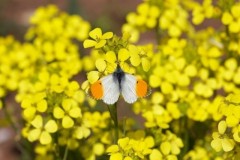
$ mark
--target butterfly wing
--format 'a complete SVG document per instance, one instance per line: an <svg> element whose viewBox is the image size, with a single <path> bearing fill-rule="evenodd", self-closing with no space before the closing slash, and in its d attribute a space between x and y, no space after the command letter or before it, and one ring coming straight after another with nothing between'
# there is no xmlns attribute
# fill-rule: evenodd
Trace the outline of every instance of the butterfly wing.
<svg viewBox="0 0 240 160"><path fill-rule="evenodd" d="M130 74L124 74L124 75L121 80L121 93L124 99L127 103L134 103L137 99L138 98L136 94L136 84L137 82L136 77Z"/></svg>
<svg viewBox="0 0 240 160"><path fill-rule="evenodd" d="M111 105L117 102L118 99L120 94L119 84L117 80L113 75L114 74L110 74L110 75L104 77L99 80L101 81L103 88L103 95L102 100L107 104Z"/></svg>
<svg viewBox="0 0 240 160"><path fill-rule="evenodd" d="M127 103L134 103L138 98L142 98L150 94L150 90L146 82L142 80L137 80L136 77L130 74L125 74L121 81L121 93L124 99Z"/></svg>

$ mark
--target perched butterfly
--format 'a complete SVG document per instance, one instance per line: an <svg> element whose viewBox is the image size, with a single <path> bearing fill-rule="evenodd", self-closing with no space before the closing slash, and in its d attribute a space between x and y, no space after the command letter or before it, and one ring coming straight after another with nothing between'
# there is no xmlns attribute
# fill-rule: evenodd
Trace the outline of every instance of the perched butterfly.
<svg viewBox="0 0 240 160"><path fill-rule="evenodd" d="M107 104L111 105L117 102L120 95L121 94L126 102L129 103L134 103L138 98L142 98L150 94L150 89L145 81L141 80L139 80L133 75L126 73L118 66L115 72L109 75L105 76L91 85L90 88L90 95L95 99L100 99Z"/></svg>

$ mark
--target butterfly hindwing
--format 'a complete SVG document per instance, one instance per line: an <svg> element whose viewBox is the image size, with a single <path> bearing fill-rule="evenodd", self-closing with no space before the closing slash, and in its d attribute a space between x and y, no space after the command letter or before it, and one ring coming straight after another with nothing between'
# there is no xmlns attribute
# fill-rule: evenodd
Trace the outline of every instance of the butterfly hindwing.
<svg viewBox="0 0 240 160"><path fill-rule="evenodd" d="M119 84L115 77L114 78L113 74L109 74L111 75L106 76L101 79L100 80L102 84L103 88L103 95L102 99L105 103L110 105L116 103L119 97L120 93Z"/></svg>
<svg viewBox="0 0 240 160"><path fill-rule="evenodd" d="M121 80L121 93L124 99L127 103L134 103L137 99L138 98L136 92L136 84L137 82L136 77L130 74L125 73Z"/></svg>

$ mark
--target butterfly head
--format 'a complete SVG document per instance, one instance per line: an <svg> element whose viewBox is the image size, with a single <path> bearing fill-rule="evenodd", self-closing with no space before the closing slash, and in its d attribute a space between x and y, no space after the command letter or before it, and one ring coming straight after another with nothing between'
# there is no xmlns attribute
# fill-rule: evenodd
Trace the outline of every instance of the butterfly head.
<svg viewBox="0 0 240 160"><path fill-rule="evenodd" d="M118 82L121 89L121 85L120 85L123 78L125 74L124 72L119 65L118 65L114 73L113 74L114 80L115 78Z"/></svg>

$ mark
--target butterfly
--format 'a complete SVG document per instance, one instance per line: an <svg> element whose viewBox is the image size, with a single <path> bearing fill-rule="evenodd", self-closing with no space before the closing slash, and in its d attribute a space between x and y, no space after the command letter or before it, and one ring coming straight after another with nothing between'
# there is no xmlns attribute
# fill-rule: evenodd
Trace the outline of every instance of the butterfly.
<svg viewBox="0 0 240 160"><path fill-rule="evenodd" d="M138 98L142 98L145 97L150 94L151 90L147 84L144 80L137 79L137 77L133 75L126 73L118 66L117 65L117 69L113 73L103 77L91 85L90 84L90 89L89 91L91 96L95 99L99 100L103 100L103 102L109 105L111 105L117 102L119 98L121 94L123 98L127 103L134 103Z"/></svg>

